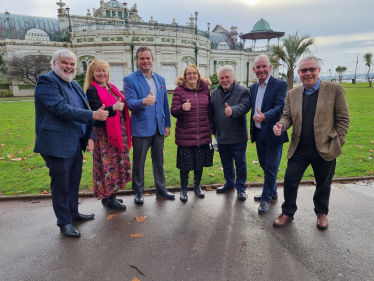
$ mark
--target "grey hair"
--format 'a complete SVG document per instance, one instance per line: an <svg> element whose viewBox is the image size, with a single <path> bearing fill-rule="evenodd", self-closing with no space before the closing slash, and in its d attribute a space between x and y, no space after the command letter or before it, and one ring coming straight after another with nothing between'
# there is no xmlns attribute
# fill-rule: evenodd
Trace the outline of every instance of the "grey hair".
<svg viewBox="0 0 374 281"><path fill-rule="evenodd" d="M230 71L232 75L232 77L236 77L234 75L234 68L232 66L228 65L226 65L222 66L220 69L219 67L218 73L218 77L219 77L221 72L226 71Z"/></svg>
<svg viewBox="0 0 374 281"><path fill-rule="evenodd" d="M52 55L51 66L52 70L54 70L54 62L57 62L59 58L59 57L68 58L74 58L76 62L77 60L76 56L71 50L65 49L61 49L57 51Z"/></svg>
<svg viewBox="0 0 374 281"><path fill-rule="evenodd" d="M309 55L304 57L299 61L299 62L298 68L300 68L300 64L305 61L314 60L318 63L317 64L318 68L321 68L320 60L316 57L313 55Z"/></svg>
<svg viewBox="0 0 374 281"><path fill-rule="evenodd" d="M255 67L259 59L264 58L266 60L267 64L267 65L271 65L270 60L268 56L264 54L257 56L254 61L254 63Z"/></svg>

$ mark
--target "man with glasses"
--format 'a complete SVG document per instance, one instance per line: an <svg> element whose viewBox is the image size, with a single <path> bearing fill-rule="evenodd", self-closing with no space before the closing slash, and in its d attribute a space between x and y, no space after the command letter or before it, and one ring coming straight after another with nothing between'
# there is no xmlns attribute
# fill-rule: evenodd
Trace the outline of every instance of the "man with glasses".
<svg viewBox="0 0 374 281"><path fill-rule="evenodd" d="M273 226L282 227L294 219L294 214L297 209L296 201L299 184L307 167L311 165L314 172L316 187L313 199L317 218L317 228L322 229L328 228L328 221L327 216L329 209L329 202L332 180L335 172L336 158L341 153L349 127L350 119L343 86L338 84L322 81L318 77L321 69L318 59L312 55L300 59L298 73L303 85L288 92L282 118L272 129L277 137L283 134L293 125L293 131L288 152L288 163L284 183L284 202L282 206L282 214L275 219Z"/></svg>
<svg viewBox="0 0 374 281"><path fill-rule="evenodd" d="M239 200L246 200L246 181L247 175L246 154L246 150L248 139L247 114L251 107L251 101L250 90L245 87L235 83L234 70L231 66L225 65L218 70L218 77L220 86L213 91L211 99L212 113L212 133L217 139L219 152L226 182L223 186L216 189L216 193L224 193L231 190L237 190L237 196ZM235 178L234 159L236 170L236 180Z"/></svg>

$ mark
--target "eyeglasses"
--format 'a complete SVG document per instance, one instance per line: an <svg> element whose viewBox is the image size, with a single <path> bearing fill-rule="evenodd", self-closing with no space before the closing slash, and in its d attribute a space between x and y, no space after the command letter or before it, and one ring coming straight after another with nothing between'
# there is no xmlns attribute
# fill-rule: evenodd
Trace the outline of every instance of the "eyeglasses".
<svg viewBox="0 0 374 281"><path fill-rule="evenodd" d="M309 71L311 73L317 72L315 71L319 68L306 68L304 69L299 69L299 71L303 74L305 74Z"/></svg>
<svg viewBox="0 0 374 281"><path fill-rule="evenodd" d="M185 74L187 75L185 76L196 76L199 74L196 72L190 72Z"/></svg>

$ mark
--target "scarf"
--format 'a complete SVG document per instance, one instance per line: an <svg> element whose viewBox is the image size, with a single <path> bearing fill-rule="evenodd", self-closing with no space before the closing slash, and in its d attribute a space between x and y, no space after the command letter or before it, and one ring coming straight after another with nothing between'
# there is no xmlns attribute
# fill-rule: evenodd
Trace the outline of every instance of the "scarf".
<svg viewBox="0 0 374 281"><path fill-rule="evenodd" d="M107 118L106 121L106 126L108 137L109 143L117 147L120 151L124 151L123 146L122 134L121 130L120 115L117 111L115 116ZM131 131L130 118L128 108L126 104L124 96L121 93L113 84L109 83L112 91L115 95L121 99L124 104L124 108L123 111L125 115L126 120L125 124L127 132L128 147L131 148L132 144L131 135ZM91 83L97 90L98 95L102 104L105 104L105 108L106 107L113 105L117 102L116 98L104 87L100 87L95 80Z"/></svg>

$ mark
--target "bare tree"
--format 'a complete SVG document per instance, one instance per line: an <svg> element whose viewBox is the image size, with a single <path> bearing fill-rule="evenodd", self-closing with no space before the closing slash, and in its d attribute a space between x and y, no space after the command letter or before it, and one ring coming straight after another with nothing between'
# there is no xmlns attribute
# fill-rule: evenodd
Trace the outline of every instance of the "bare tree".
<svg viewBox="0 0 374 281"><path fill-rule="evenodd" d="M6 61L7 67L8 68L7 75L9 80L13 81L17 81L25 83L25 84L34 86L41 75L47 73L51 68L50 64L51 56L40 54L35 55L26 55L22 56L20 55L16 55Z"/></svg>
<svg viewBox="0 0 374 281"><path fill-rule="evenodd" d="M344 66L338 66L335 70L338 74L339 78L339 82L341 85L341 81L344 75L344 72L348 69Z"/></svg>

